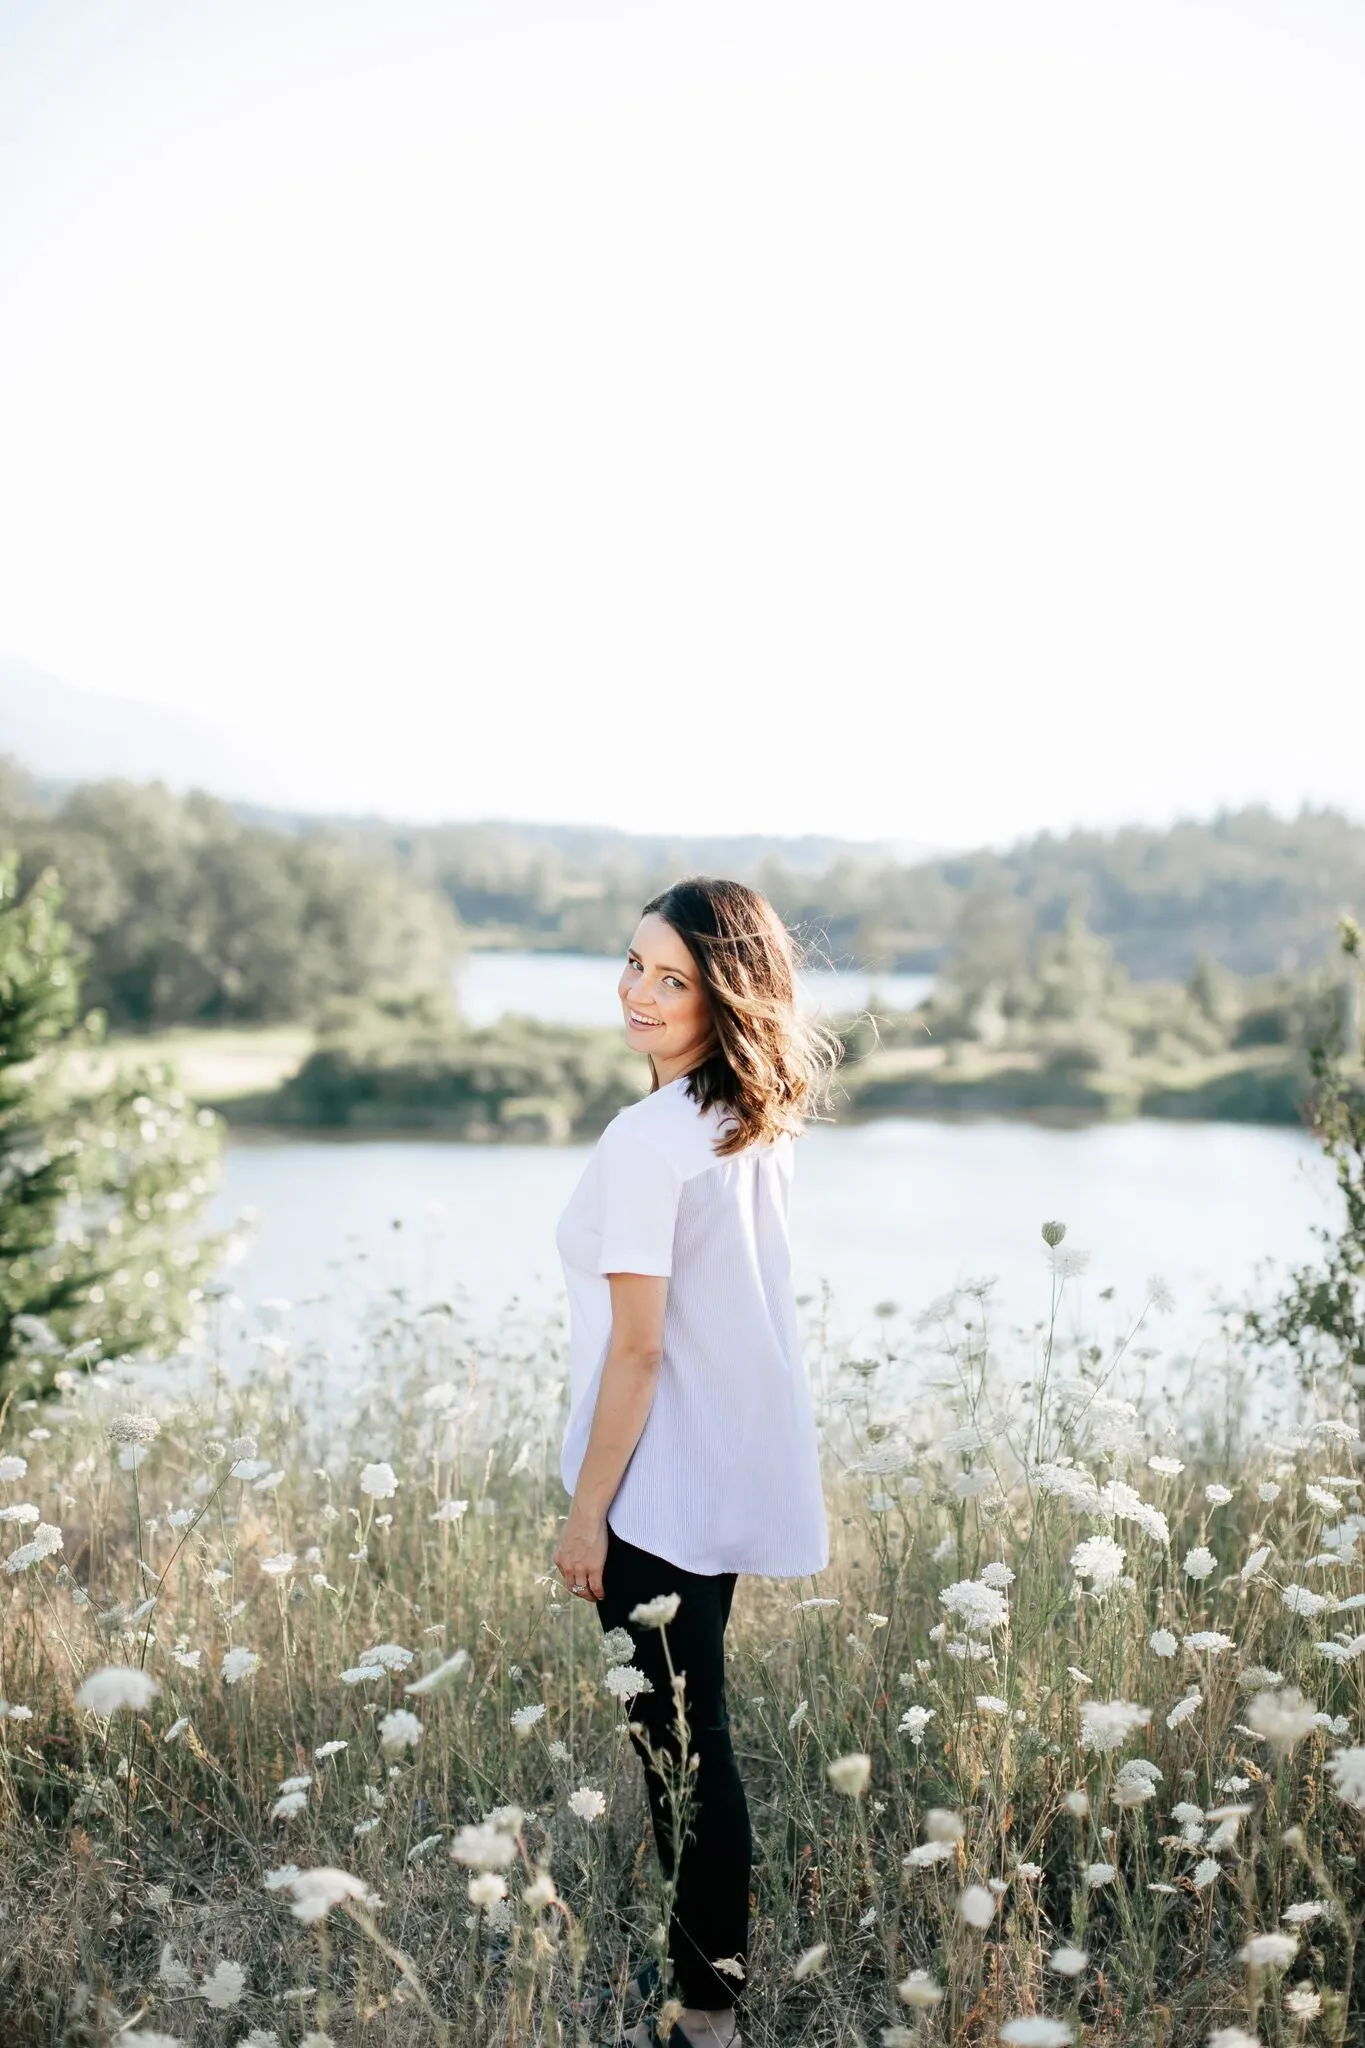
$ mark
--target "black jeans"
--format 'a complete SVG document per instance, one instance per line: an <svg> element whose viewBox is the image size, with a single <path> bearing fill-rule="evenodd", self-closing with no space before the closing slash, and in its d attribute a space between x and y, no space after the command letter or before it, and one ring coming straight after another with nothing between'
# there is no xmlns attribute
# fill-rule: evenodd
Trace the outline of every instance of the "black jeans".
<svg viewBox="0 0 1365 2048"><path fill-rule="evenodd" d="M648 1742L678 1768L680 1752L673 1695L661 1631L629 1620L631 1608L662 1593L678 1592L681 1604L666 1633L674 1671L683 1677L689 1753L696 1755L685 1836L679 1857L670 1794L661 1771L649 1763L646 1741L632 1732L631 1740L643 1763L657 1850L666 1879L677 1876L668 1940L679 1996L686 2006L714 2010L737 2004L742 1980L712 1967L714 1960L735 1957L746 1974L752 1838L747 1804L731 1742L724 1678L724 1639L737 1573L697 1574L628 1542L608 1524L608 1546L602 1574L603 1596L597 1604L603 1629L628 1628L637 1646L633 1662L654 1688L623 1703L623 1718L643 1724Z"/></svg>

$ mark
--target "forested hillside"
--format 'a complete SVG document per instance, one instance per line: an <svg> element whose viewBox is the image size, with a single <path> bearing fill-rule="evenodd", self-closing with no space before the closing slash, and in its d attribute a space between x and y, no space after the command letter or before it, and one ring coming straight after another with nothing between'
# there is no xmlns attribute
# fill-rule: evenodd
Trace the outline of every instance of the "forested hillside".
<svg viewBox="0 0 1365 2048"><path fill-rule="evenodd" d="M816 871L761 843L633 841L621 835L605 847L578 844L578 834L527 831L512 825L436 827L402 835L396 848L415 878L447 895L475 939L615 952L644 900L678 874L703 869L734 872L766 890L783 915L834 961L931 971L956 942L965 905L1001 895L1016 899L1030 927L1057 932L1075 906L1135 978L1183 980L1204 955L1241 974L1304 970L1326 957L1339 915L1365 910L1365 827L1331 811L1304 811L1293 821L1255 807L1163 830L1133 827L1115 834L1042 834L1003 853L987 851L909 863L847 848Z"/></svg>
<svg viewBox="0 0 1365 2048"><path fill-rule="evenodd" d="M64 893L62 912L86 960L82 1003L105 1010L112 1027L153 1030L176 1024L268 1023L316 1017L329 1001L362 998L400 1012L449 987L459 949L458 922L445 897L418 887L395 854L361 850L329 831L298 838L243 823L225 802L198 792L179 799L159 784L141 786L118 780L80 785L51 806L40 804L21 770L0 762L0 843L19 850L21 887L26 889L47 866L56 868Z"/></svg>
<svg viewBox="0 0 1365 2048"><path fill-rule="evenodd" d="M381 820L311 820L120 781L60 789L36 784L13 762L0 771L0 832L21 850L26 876L52 861L68 889L67 916L92 955L88 999L108 1007L113 1023L264 1021L310 1015L327 997L446 987L462 929L467 943L616 953L646 899L684 872L728 872L763 887L818 961L934 971L993 920L1016 934L1057 932L1076 911L1135 979L1184 982L1200 960L1213 960L1241 975L1306 972L1328 956L1339 916L1365 914L1365 826L1327 809L1285 820L1257 807L1162 829L1042 834L1012 848L906 861L889 848L832 841L642 837L577 827L489 822L413 828Z"/></svg>

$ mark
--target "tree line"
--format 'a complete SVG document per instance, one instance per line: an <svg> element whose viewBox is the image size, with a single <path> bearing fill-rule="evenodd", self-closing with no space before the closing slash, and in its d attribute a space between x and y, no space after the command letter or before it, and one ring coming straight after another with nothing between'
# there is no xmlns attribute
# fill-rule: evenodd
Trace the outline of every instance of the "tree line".
<svg viewBox="0 0 1365 2048"><path fill-rule="evenodd" d="M1365 912L1365 828L1335 811L1304 809L1290 821L1257 806L1167 828L1038 835L1013 847L905 863L881 850L822 840L652 838L583 828L492 823L402 827L387 822L307 819L116 779L46 792L15 763L0 761L0 839L19 853L21 885L54 867L63 881L64 913L86 964L86 997L118 1029L316 1020L329 1004L372 1003L393 1014L445 1004L463 948L491 944L615 954L650 896L685 872L728 872L764 890L815 963L933 972L989 942L1023 950L1078 919L1110 944L1115 963L1136 980L1184 982L1206 961L1241 976L1307 973L1328 957L1339 917Z"/></svg>

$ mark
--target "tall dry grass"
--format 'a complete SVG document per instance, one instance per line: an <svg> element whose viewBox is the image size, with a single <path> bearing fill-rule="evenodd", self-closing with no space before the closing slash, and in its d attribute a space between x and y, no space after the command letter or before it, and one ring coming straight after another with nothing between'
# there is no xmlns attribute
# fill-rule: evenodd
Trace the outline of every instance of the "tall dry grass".
<svg viewBox="0 0 1365 2048"><path fill-rule="evenodd" d="M661 1937L667 1909L627 1726L630 1653L553 1574L565 1379L559 1330L521 1347L472 1338L450 1316L389 1301L371 1325L371 1377L349 1390L279 1327L244 1376L201 1356L149 1376L132 1361L62 1375L60 1404L11 1403L1 1437L0 2040L6 2048L171 2040L197 2046L609 2041L620 2004L583 2030L574 2002ZM1319 1391L1271 1424L1226 1323L1219 1357L1179 1366L1160 1347L1160 1283L1131 1331L1097 1342L1060 1336L1072 1254L1054 1245L1032 1331L994 1331L989 1284L962 1290L864 1358L841 1357L818 1313L810 1336L834 1555L818 1584L741 1578L727 1642L731 1720L750 1798L756 1853L744 2036L752 2043L1189 2042L1343 2043L1361 2037L1354 1978L1365 1906L1361 1439L1354 1419Z"/></svg>

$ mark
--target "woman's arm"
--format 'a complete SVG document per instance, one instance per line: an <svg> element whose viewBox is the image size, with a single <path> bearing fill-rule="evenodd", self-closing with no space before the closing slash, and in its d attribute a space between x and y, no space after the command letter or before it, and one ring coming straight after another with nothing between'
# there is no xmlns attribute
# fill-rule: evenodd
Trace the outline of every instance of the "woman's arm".
<svg viewBox="0 0 1365 2048"><path fill-rule="evenodd" d="M593 1600L602 1598L602 1570L607 1549L606 1515L646 1423L653 1402L663 1350L663 1322L669 1282L667 1277L623 1272L610 1274L612 1330L586 1447L567 1521L553 1561L569 1586L584 1585Z"/></svg>

